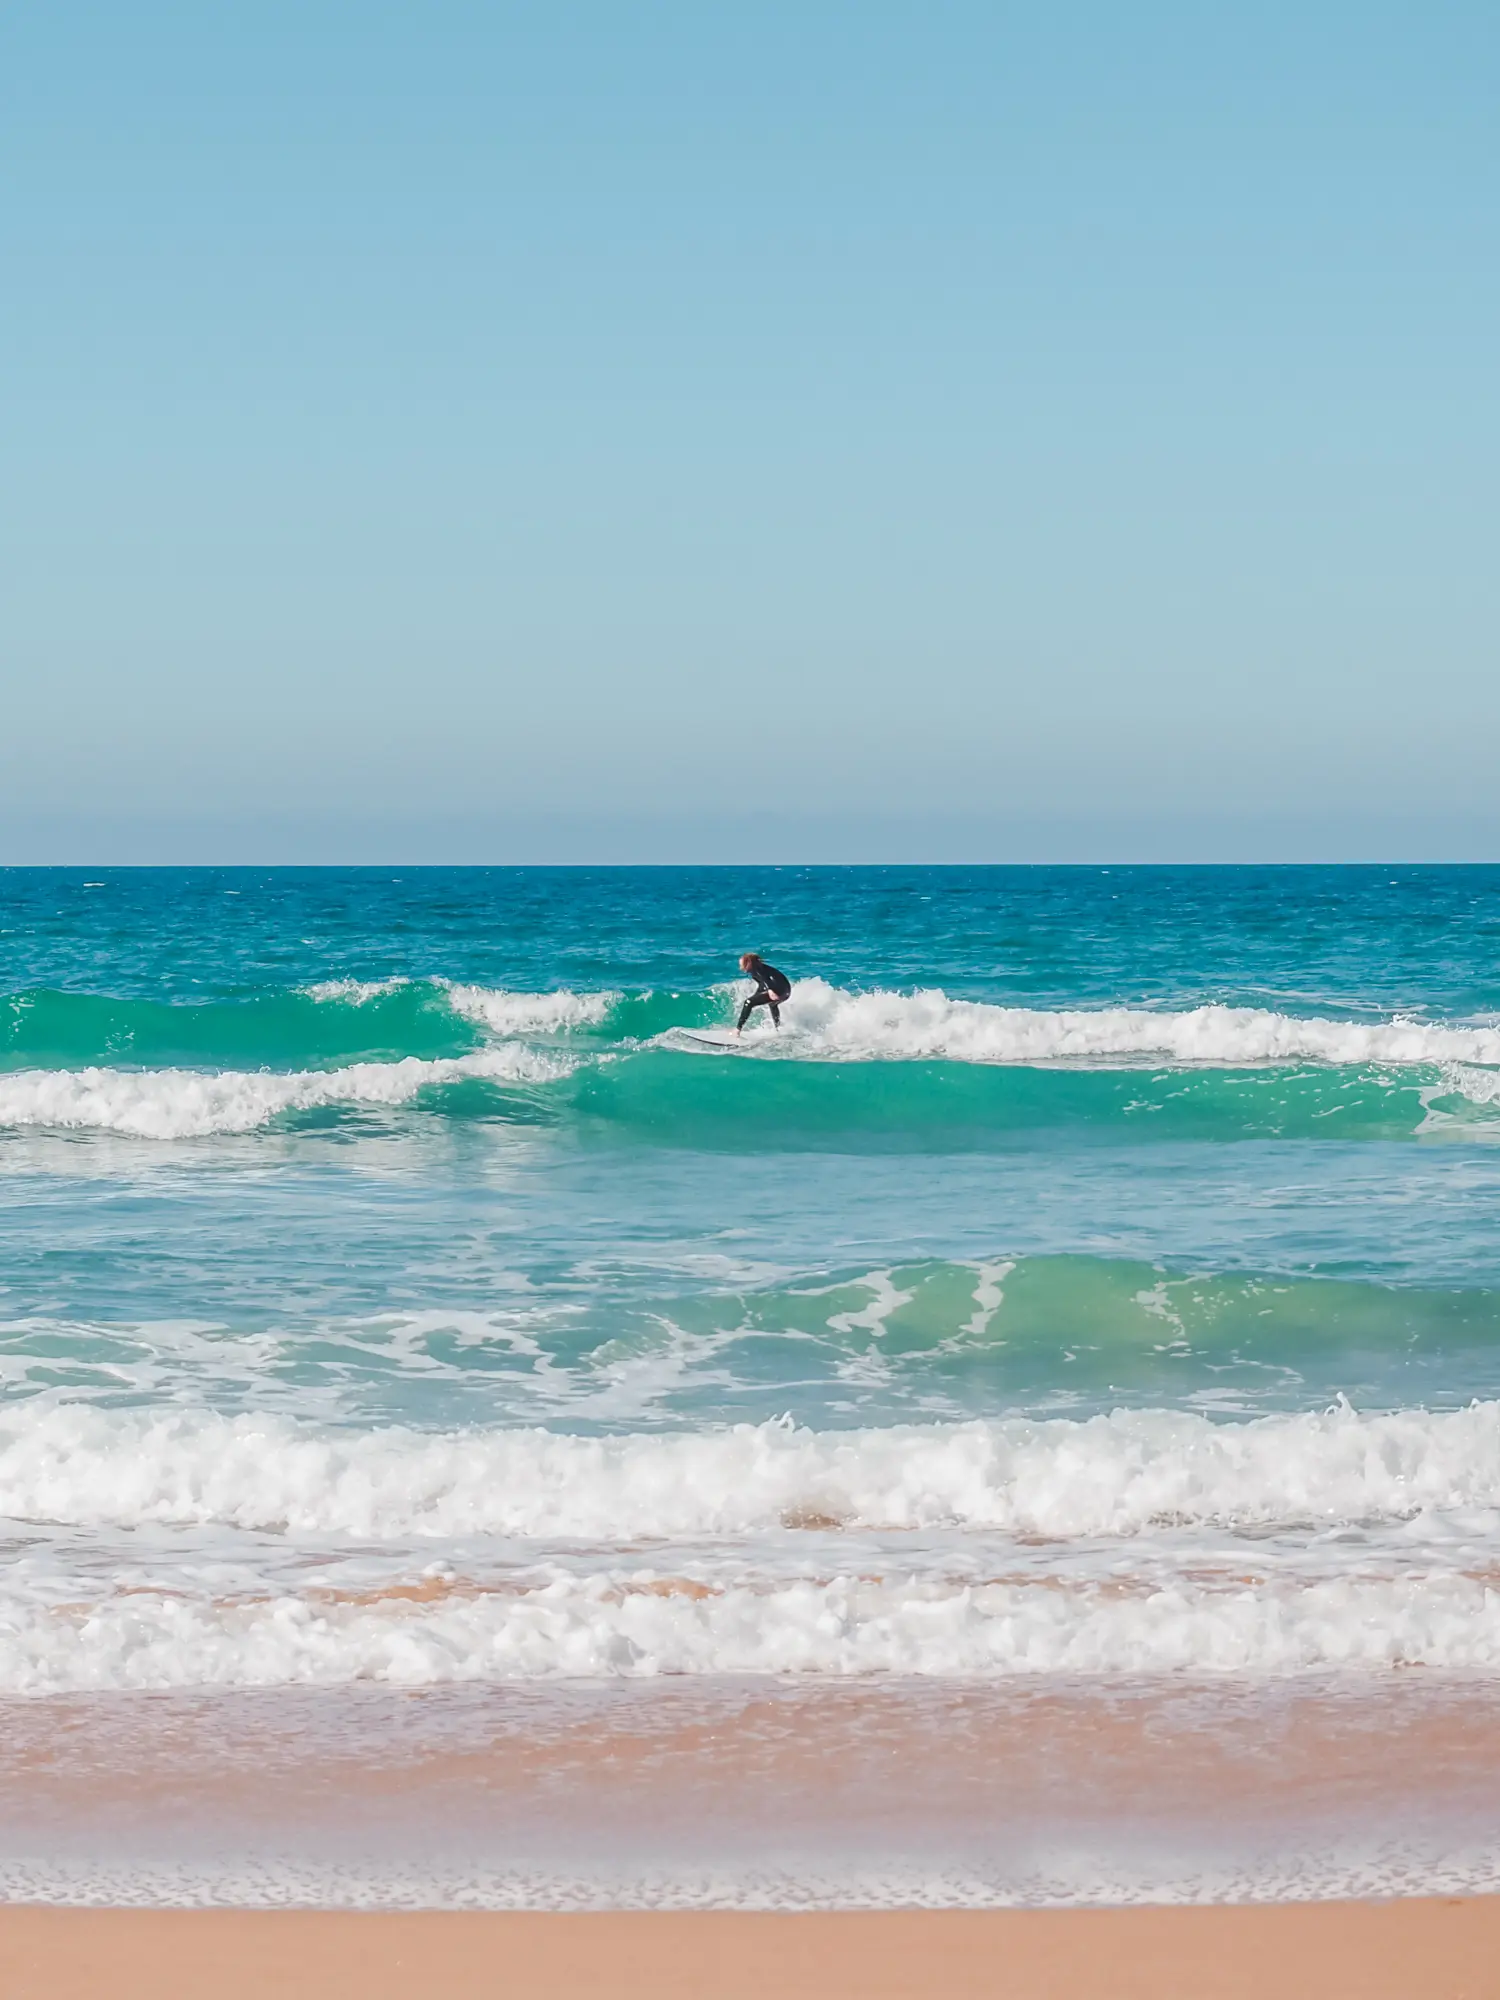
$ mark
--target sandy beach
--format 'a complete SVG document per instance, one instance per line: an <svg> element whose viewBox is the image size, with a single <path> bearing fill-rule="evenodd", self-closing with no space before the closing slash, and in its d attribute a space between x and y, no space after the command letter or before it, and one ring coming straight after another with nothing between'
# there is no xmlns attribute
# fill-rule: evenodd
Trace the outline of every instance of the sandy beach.
<svg viewBox="0 0 1500 2000"><path fill-rule="evenodd" d="M12 1907L0 1914L0 1985L9 2000L69 2000L108 1993L116 2000L243 2000L273 1992L290 2000L383 2000L417 1993L461 2000L484 1995L739 2000L770 1993L819 2000L882 1996L1003 1996L1008 2000L1245 2000L1272 1990L1286 2000L1477 2000L1500 1992L1500 1897L1302 1905L1053 1911L771 1914L709 1913L374 1913L82 1910Z"/></svg>

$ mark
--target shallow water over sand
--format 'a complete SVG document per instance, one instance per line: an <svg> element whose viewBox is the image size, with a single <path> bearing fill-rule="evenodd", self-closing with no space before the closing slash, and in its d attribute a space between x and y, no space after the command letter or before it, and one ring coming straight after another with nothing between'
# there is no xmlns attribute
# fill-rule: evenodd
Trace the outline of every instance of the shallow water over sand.
<svg viewBox="0 0 1500 2000"><path fill-rule="evenodd" d="M1049 1685L709 1681L432 1690L403 1695L377 1689L91 1697L5 1707L0 1778L11 1806L0 1842L0 1889L12 1900L208 1904L496 1907L872 1907L1266 1900L1494 1890L1499 1849L1500 1712L1492 1685L1407 1678L1372 1687L1325 1676L1267 1691L1187 1676L1170 1681L1061 1678Z"/></svg>

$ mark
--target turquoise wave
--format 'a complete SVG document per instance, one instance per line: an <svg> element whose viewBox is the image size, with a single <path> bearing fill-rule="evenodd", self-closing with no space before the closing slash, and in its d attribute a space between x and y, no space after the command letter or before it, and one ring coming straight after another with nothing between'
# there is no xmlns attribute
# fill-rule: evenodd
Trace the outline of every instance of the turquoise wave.
<svg viewBox="0 0 1500 2000"><path fill-rule="evenodd" d="M1001 1355L1039 1358L1051 1371L1060 1353L1091 1354L1113 1371L1130 1365L1132 1355L1155 1371L1164 1355L1250 1355L1280 1364L1331 1352L1500 1345L1500 1294L1487 1290L1397 1288L1365 1280L1256 1273L1184 1273L1133 1260L1060 1253L974 1263L931 1259L732 1293L652 1297L633 1306L630 1313L649 1342L673 1335L808 1339L838 1350L966 1361ZM619 1339L619 1302L598 1307L599 1331ZM587 1351L595 1313L574 1319L567 1339Z"/></svg>
<svg viewBox="0 0 1500 2000"><path fill-rule="evenodd" d="M361 1003L322 998L298 990L262 990L229 1001L174 1003L41 989L0 998L0 1070L39 1068L77 1069L91 1066L257 1068L292 1071L363 1061L392 1061L411 1056L429 1060L461 1055L481 1045L481 1027L457 1014L441 986L414 981L372 994Z"/></svg>
<svg viewBox="0 0 1500 2000"><path fill-rule="evenodd" d="M1118 1141L1470 1138L1500 1135L1500 1071L1437 1061L1290 1060L1245 1062L1235 1052L1277 1030L1356 1049L1368 1028L1268 1015L1225 1017L1212 1023L1224 1051L1218 1062L1149 1053L1159 1023L1178 1034L1186 1017L1127 1013L1051 1016L949 1006L943 1031L972 1038L977 1029L1017 1053L1000 1060L914 1053L911 1037L924 1031L922 995L902 1002L888 1055L877 1039L851 1060L833 1036L761 1034L728 1055L690 1046L691 1031L723 1023L732 1008L727 992L524 995L417 980L381 985L250 991L230 999L180 1004L42 989L0 999L0 1124L90 1126L159 1137L421 1115L572 1129L583 1139L703 1149L981 1151L1050 1135ZM1046 1048L1066 1048L1081 1021L1105 1054L1025 1056L1043 1029ZM1426 1043L1490 1033L1437 1026L1377 1031ZM858 996L835 996L851 1015L869 1004ZM1123 1053L1109 1052L1109 1035L1126 1038ZM384 1083L378 1065L405 1066Z"/></svg>
<svg viewBox="0 0 1500 2000"><path fill-rule="evenodd" d="M581 1071L543 1092L493 1094L511 1116L570 1115L585 1126L645 1141L707 1149L816 1148L852 1138L897 1149L965 1151L1047 1132L1152 1140L1283 1138L1400 1139L1449 1120L1455 1129L1474 1124L1500 1125L1496 1109L1445 1096L1437 1071L1404 1073L1312 1067L1242 1070L1039 1068L948 1062L859 1063L718 1061L652 1051ZM451 1107L481 1109L489 1087L477 1083L452 1090Z"/></svg>
<svg viewBox="0 0 1500 2000"><path fill-rule="evenodd" d="M210 1384L233 1405L261 1410L312 1395L361 1420L472 1422L602 1421L595 1399L613 1383L630 1382L629 1422L760 1420L787 1412L819 1424L1049 1409L1178 1406L1193 1399L1220 1411L1304 1407L1345 1394L1365 1407L1410 1405L1500 1394L1500 1290L1389 1285L1348 1275L1178 1269L1121 1257L997 1254L981 1262L930 1258L811 1271L752 1286L685 1284L678 1273L646 1284L623 1279L528 1294L522 1343L503 1311L484 1332L471 1314L382 1312L376 1319L269 1316L264 1324L183 1327L50 1323L0 1328L0 1354L9 1360L9 1397L54 1393L119 1405L171 1395L194 1402Z"/></svg>
<svg viewBox="0 0 1500 2000"><path fill-rule="evenodd" d="M1452 1376L1455 1357L1464 1356L1465 1397L1500 1390L1500 1294L1492 1290L1402 1288L1354 1278L1176 1270L1134 1260L1059 1253L973 1263L930 1259L817 1275L741 1291L656 1294L575 1304L551 1332L532 1330L571 1379L668 1360L658 1413L774 1414L785 1408L819 1422L875 1417L1178 1404L1195 1398L1222 1411L1297 1406L1346 1394L1364 1404L1422 1402ZM422 1356L424 1365L471 1358L451 1344Z"/></svg>
<svg viewBox="0 0 1500 2000"><path fill-rule="evenodd" d="M466 1013L462 996L484 990L456 988L440 980L412 980L361 987L353 981L321 989L263 989L207 1002L168 1002L44 988L0 995L0 1071L37 1068L79 1069L92 1066L258 1068L289 1072L367 1061L441 1060L465 1055L494 1037L477 1002ZM524 1024L528 1037L590 1048L642 1044L671 1030L723 1026L732 1009L721 991L696 994L644 993L601 996L598 1017L552 1027L544 1021Z"/></svg>

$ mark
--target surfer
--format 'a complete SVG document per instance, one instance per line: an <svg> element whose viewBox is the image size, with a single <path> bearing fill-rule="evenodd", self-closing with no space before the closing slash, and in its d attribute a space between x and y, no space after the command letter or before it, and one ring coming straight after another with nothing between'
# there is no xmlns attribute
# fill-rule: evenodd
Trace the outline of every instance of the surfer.
<svg viewBox="0 0 1500 2000"><path fill-rule="evenodd" d="M742 971L756 982L756 990L743 1004L737 1024L737 1032L741 1032L752 1011L761 1006L768 1007L773 1022L779 1030L780 1020L779 1008L791 995L791 982L783 972L765 962L757 953L743 953L739 961Z"/></svg>

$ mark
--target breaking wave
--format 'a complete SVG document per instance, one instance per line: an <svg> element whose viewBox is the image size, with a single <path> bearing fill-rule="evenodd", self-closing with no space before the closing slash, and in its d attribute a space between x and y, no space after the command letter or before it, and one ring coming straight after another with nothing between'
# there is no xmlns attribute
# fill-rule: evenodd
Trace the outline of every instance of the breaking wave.
<svg viewBox="0 0 1500 2000"><path fill-rule="evenodd" d="M1348 1407L1226 1424L1166 1411L1123 1411L1090 1419L1008 1420L818 1432L778 1421L669 1435L578 1436L528 1428L444 1432L318 1430L285 1420L192 1413L136 1414L65 1405L0 1417L0 1516L81 1527L212 1526L381 1540L481 1536L627 1541L752 1534L789 1526L903 1530L953 1528L1056 1539L1141 1535L1164 1522L1261 1531L1281 1523L1404 1521L1426 1511L1500 1510L1500 1402L1453 1411L1361 1414Z"/></svg>
<svg viewBox="0 0 1500 2000"><path fill-rule="evenodd" d="M0 1126L104 1131L150 1139L173 1139L246 1132L263 1126L282 1114L335 1106L397 1106L409 1103L425 1088L467 1080L532 1083L549 1080L567 1072L566 1059L522 1046L500 1046L460 1058L432 1061L410 1056L390 1063L357 1063L325 1071L286 1074L224 1071L85 1069L74 1071L32 1071L0 1077Z"/></svg>
<svg viewBox="0 0 1500 2000"><path fill-rule="evenodd" d="M51 1127L167 1139L249 1131L283 1116L328 1107L403 1107L431 1084L552 1085L545 1108L459 1093L429 1104L458 1116L569 1117L630 1128L639 1136L713 1148L763 1124L788 1148L836 1143L846 1135L912 1147L981 1145L1053 1125L1129 1127L1142 1136L1406 1136L1486 1128L1500 1111L1500 1028L1397 1020L1375 1024L1212 1005L1175 1013L1126 1008L1056 1011L1003 1007L931 993L845 992L813 978L798 985L777 1029L751 1026L741 1039L701 1034L731 1018L738 988L699 993L517 992L438 980L343 980L198 1005L38 991L0 1000L0 1128Z"/></svg>
<svg viewBox="0 0 1500 2000"><path fill-rule="evenodd" d="M562 1571L507 1589L394 1590L357 1603L283 1592L224 1602L139 1590L83 1605L0 1604L0 1691L34 1695L114 1689L381 1682L409 1687L467 1681L709 1674L975 1676L1363 1672L1407 1666L1492 1670L1500 1661L1500 1590L1467 1577L1288 1580L1261 1592L1196 1578L1174 1586L1108 1591L1005 1580L983 1582L852 1576L710 1586L646 1571L578 1577Z"/></svg>
<svg viewBox="0 0 1500 2000"><path fill-rule="evenodd" d="M1327 1412L1225 1425L1159 1411L1081 1421L965 1423L834 1434L772 1423L668 1436L577 1437L534 1430L340 1433L275 1421L55 1408L5 1417L0 1428L0 1507L22 1530L24 1553L0 1583L0 1691L29 1694L89 1689L713 1674L989 1676L1055 1674L1372 1672L1406 1664L1493 1671L1500 1663L1500 1577L1489 1554L1500 1513L1500 1404L1445 1414ZM49 1572L48 1543L165 1527L198 1537L164 1571L159 1535Z"/></svg>
<svg viewBox="0 0 1500 2000"><path fill-rule="evenodd" d="M747 1030L745 1042L753 1053L842 1060L931 1060L1020 1064L1153 1058L1226 1066L1312 1061L1340 1065L1500 1064L1500 1027L1433 1024L1397 1018L1385 1023L1366 1023L1214 1005L1173 1012L1116 1007L1093 1010L1032 1010L950 998L939 990L904 994L881 991L853 994L812 978L799 984L783 1012L784 1032L765 1027Z"/></svg>

